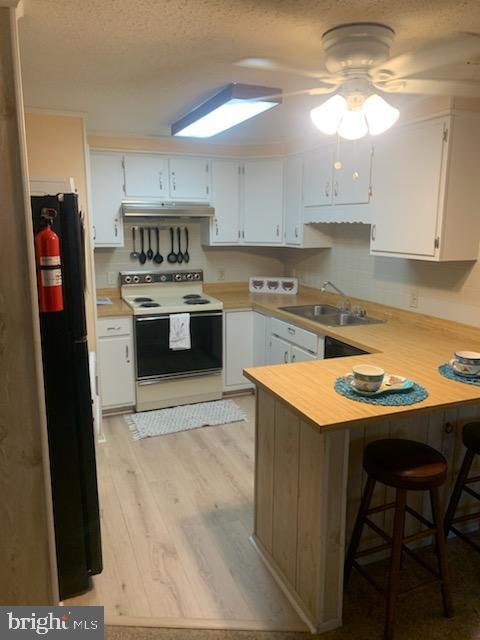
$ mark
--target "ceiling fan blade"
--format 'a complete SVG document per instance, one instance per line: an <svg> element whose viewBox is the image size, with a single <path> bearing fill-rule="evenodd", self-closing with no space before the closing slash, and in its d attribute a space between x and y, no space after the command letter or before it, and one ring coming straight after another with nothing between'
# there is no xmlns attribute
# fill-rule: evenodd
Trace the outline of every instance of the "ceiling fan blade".
<svg viewBox="0 0 480 640"><path fill-rule="evenodd" d="M378 89L385 92L414 94L431 95L441 95L463 97L480 97L480 83L468 81L442 80L413 78L407 78L403 79L375 82L374 86Z"/></svg>
<svg viewBox="0 0 480 640"><path fill-rule="evenodd" d="M233 63L237 66L254 69L278 71L321 80L325 82L334 84L337 82L338 78L329 74L326 70L319 72L296 68L281 64L267 58L246 58Z"/></svg>
<svg viewBox="0 0 480 640"><path fill-rule="evenodd" d="M334 92L338 89L338 85L325 85L323 86L318 86L313 88L307 89L298 90L289 92L285 92L278 94L258 97L253 100L257 101L267 101L270 99L282 98L295 96L302 95L313 95L311 96L329 94Z"/></svg>
<svg viewBox="0 0 480 640"><path fill-rule="evenodd" d="M416 50L399 55L371 69L369 74L376 81L407 77L435 68L467 62L470 58L480 55L480 35L472 33L458 33L432 42Z"/></svg>

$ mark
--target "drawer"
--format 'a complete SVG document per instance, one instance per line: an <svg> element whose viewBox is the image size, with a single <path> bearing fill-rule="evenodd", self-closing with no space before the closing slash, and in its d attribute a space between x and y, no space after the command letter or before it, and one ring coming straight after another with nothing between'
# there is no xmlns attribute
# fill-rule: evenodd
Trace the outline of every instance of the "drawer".
<svg viewBox="0 0 480 640"><path fill-rule="evenodd" d="M103 338L111 336L126 335L132 334L132 319L129 317L113 317L109 318L100 318L97 325L99 338Z"/></svg>
<svg viewBox="0 0 480 640"><path fill-rule="evenodd" d="M318 350L318 336L311 332L289 323L287 323L276 318L272 318L271 323L271 332L279 337L307 350L316 354Z"/></svg>

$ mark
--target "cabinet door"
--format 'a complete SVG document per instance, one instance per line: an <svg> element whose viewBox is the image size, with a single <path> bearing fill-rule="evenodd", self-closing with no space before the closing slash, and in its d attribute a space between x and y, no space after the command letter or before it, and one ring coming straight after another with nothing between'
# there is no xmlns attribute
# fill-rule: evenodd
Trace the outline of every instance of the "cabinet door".
<svg viewBox="0 0 480 640"><path fill-rule="evenodd" d="M267 328L269 324L267 317L257 312L253 312L253 366L262 366L266 364L268 360L267 355Z"/></svg>
<svg viewBox="0 0 480 640"><path fill-rule="evenodd" d="M109 153L91 152L90 156L91 170L91 187L92 221L95 246L123 246L123 228L120 208L121 202L124 197L124 176L122 162L122 155L118 153Z"/></svg>
<svg viewBox="0 0 480 640"><path fill-rule="evenodd" d="M305 207L316 206L324 206L332 204L332 193L333 151L334 147L331 145L327 145L310 153L305 157L303 167L303 203Z"/></svg>
<svg viewBox="0 0 480 640"><path fill-rule="evenodd" d="M291 349L291 345L289 343L274 335L271 335L270 339L269 352L269 364L282 364L290 362Z"/></svg>
<svg viewBox="0 0 480 640"><path fill-rule="evenodd" d="M444 132L445 119L439 118L434 120L403 127L380 136L375 145L374 162L375 182L373 186L372 202L374 213L374 222L371 233L371 251L398 254L422 256L434 256L436 239L444 164Z"/></svg>
<svg viewBox="0 0 480 640"><path fill-rule="evenodd" d="M170 176L170 195L173 199L180 200L208 200L210 196L210 183L209 160L202 158L177 157L179 158L170 158L169 162Z"/></svg>
<svg viewBox="0 0 480 640"><path fill-rule="evenodd" d="M243 369L253 366L253 311L242 311L238 312L225 312L225 338L224 342L225 348L225 387L240 386L251 386L249 382L243 375Z"/></svg>
<svg viewBox="0 0 480 640"><path fill-rule="evenodd" d="M301 362L313 360L317 359L316 355L308 351L294 345L291 346L290 362Z"/></svg>
<svg viewBox="0 0 480 640"><path fill-rule="evenodd" d="M101 402L103 408L110 408L135 405L135 385L133 343L131 335L99 339L99 356L101 391Z"/></svg>
<svg viewBox="0 0 480 640"><path fill-rule="evenodd" d="M339 143L338 150L338 157L335 158L338 169L334 164L333 181L333 198L334 204L340 205L351 204L368 204L370 196L370 188L371 166L372 146L370 141L365 139L357 141L349 141L343 140Z"/></svg>
<svg viewBox="0 0 480 640"><path fill-rule="evenodd" d="M242 239L247 243L264 244L278 244L282 243L283 225L283 160L254 160L246 162L244 166L244 214Z"/></svg>
<svg viewBox="0 0 480 640"><path fill-rule="evenodd" d="M221 243L226 243L230 244L239 242L240 208L240 171L241 167L239 163L235 161L225 160L212 160L212 196L211 201L215 211L215 216L213 222L212 244Z"/></svg>
<svg viewBox="0 0 480 640"><path fill-rule="evenodd" d="M126 195L130 197L168 197L169 193L168 164L168 158L159 155L141 154L126 154L124 157L125 179Z"/></svg>
<svg viewBox="0 0 480 640"><path fill-rule="evenodd" d="M301 157L292 157L287 159L286 166L285 191L285 240L287 244L301 245L302 239L302 178L303 162Z"/></svg>

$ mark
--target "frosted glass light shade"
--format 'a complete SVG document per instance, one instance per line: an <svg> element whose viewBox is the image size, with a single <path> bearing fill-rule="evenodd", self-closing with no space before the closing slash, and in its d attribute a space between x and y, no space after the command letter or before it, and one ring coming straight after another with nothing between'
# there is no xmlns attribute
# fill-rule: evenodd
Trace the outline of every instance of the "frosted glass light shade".
<svg viewBox="0 0 480 640"><path fill-rule="evenodd" d="M397 121L400 111L388 104L383 98L376 94L371 94L365 101L363 105L363 109L368 126L369 132L373 135L377 135L382 133L391 127Z"/></svg>
<svg viewBox="0 0 480 640"><path fill-rule="evenodd" d="M365 136L368 132L367 122L366 121L362 109L354 111L352 110L347 110L342 119L338 127L338 134L343 138L349 140L356 140Z"/></svg>
<svg viewBox="0 0 480 640"><path fill-rule="evenodd" d="M344 97L338 94L330 98L325 102L319 106L311 110L310 115L313 122L318 129L327 135L331 135L337 132L339 124L347 110L347 103Z"/></svg>

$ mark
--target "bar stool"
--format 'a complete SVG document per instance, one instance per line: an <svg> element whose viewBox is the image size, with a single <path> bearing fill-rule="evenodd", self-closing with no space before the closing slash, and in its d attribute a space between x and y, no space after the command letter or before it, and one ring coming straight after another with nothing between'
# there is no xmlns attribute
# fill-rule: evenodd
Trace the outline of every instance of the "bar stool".
<svg viewBox="0 0 480 640"><path fill-rule="evenodd" d="M446 511L444 528L446 538L451 531L466 542L476 550L480 552L480 545L469 536L457 529L454 525L458 523L463 523L480 518L480 512L473 513L455 517L456 510L463 491L480 501L480 494L469 487L468 485L476 482L480 482L480 476L476 476L468 477L470 472L474 457L480 453L480 422L473 422L465 425L463 429L462 436L463 444L467 449Z"/></svg>
<svg viewBox="0 0 480 640"><path fill-rule="evenodd" d="M453 615L443 523L438 488L445 482L447 471L447 462L441 454L426 444L404 439L385 439L370 443L364 450L363 466L367 474L367 482L353 531L345 562L345 587L354 566L381 594L386 596L386 609L384 633L385 640L393 639L397 597L399 593L400 573L403 553L407 554L418 562L441 582L444 613L447 618ZM386 595L382 589L357 560L359 558L391 547L390 568ZM432 511L433 524L406 504L407 491L429 491ZM422 538L433 535L436 541L435 549L438 563L438 572L426 561L407 545ZM370 504L377 481L396 490L395 501L381 506L370 508ZM368 516L394 508L393 535L389 535L372 521ZM364 551L357 551L364 525L366 525L386 542ZM412 535L405 536L404 529L406 512L413 516L428 528Z"/></svg>

